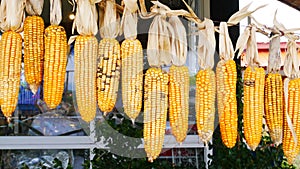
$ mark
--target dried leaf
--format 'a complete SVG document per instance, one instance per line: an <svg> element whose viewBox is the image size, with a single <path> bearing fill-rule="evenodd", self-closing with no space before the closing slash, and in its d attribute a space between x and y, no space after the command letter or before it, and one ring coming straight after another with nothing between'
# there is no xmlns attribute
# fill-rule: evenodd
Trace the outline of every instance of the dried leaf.
<svg viewBox="0 0 300 169"><path fill-rule="evenodd" d="M247 27L244 31L239 37L236 44L235 52L238 51L239 51L237 57L240 57L241 55L244 51L246 47L247 42L250 36L250 27Z"/></svg>
<svg viewBox="0 0 300 169"><path fill-rule="evenodd" d="M206 68L212 69L214 66L214 56L216 43L214 31L214 25L212 20L205 18L203 24L205 24L205 29L199 31L199 36L198 34L199 39L198 44L198 63L202 69L208 69Z"/></svg>
<svg viewBox="0 0 300 169"><path fill-rule="evenodd" d="M277 35L277 36L271 38L269 48L268 66L268 72L278 72L280 70L281 64L280 47L280 36Z"/></svg>
<svg viewBox="0 0 300 169"><path fill-rule="evenodd" d="M229 60L234 58L234 53L233 46L231 40L229 36L227 23L226 22L222 22L220 23L219 42L219 51L220 59L223 60Z"/></svg>
<svg viewBox="0 0 300 169"><path fill-rule="evenodd" d="M26 8L25 6L26 12L30 15L41 15L43 9L44 1L45 0L26 0Z"/></svg>
<svg viewBox="0 0 300 169"><path fill-rule="evenodd" d="M124 35L125 39L136 39L137 33L137 24L138 20L137 15L137 11L133 12L128 8L126 4L125 5L123 15L121 22L120 35L124 32Z"/></svg>
<svg viewBox="0 0 300 169"><path fill-rule="evenodd" d="M62 7L61 0L50 0L50 21L51 25L59 25L62 19L62 10L61 12Z"/></svg>
<svg viewBox="0 0 300 169"><path fill-rule="evenodd" d="M106 6L105 6L103 22L101 26L100 27L100 34L102 38L116 38L119 33L120 23L119 15L117 13L115 0L108 0L110 1L106 1Z"/></svg>
<svg viewBox="0 0 300 169"><path fill-rule="evenodd" d="M74 28L76 28L78 33L81 35L96 35L98 31L97 20L97 12L95 4L91 4L89 0L77 0L77 7L75 19L73 25L74 23Z"/></svg>
<svg viewBox="0 0 300 169"><path fill-rule="evenodd" d="M126 8L132 13L136 12L138 9L137 0L125 0L123 1L125 5L125 9Z"/></svg>
<svg viewBox="0 0 300 169"><path fill-rule="evenodd" d="M232 15L227 22L229 26L230 25L234 25L238 24L241 20L249 16L256 11L266 6L267 6L267 4L263 5L262 5L251 11L248 11L248 9L251 4L251 3L249 4L237 12Z"/></svg>
<svg viewBox="0 0 300 169"><path fill-rule="evenodd" d="M284 25L279 22L278 21L276 17L277 15L277 9L275 12L273 21L274 27L281 31L285 31L286 29Z"/></svg>
<svg viewBox="0 0 300 169"><path fill-rule="evenodd" d="M284 71L286 76L289 77L289 78L294 76L297 77L299 73L299 64L298 55L298 50L297 45L295 39L289 39L287 44L287 48L286 57L284 65Z"/></svg>
<svg viewBox="0 0 300 169"><path fill-rule="evenodd" d="M170 37L174 39L174 44L172 45L171 46L173 50L172 58L173 64L177 66L181 66L185 64L187 55L187 41L186 30L183 24L179 18L178 16L173 16L169 18L169 22L171 25L173 27L175 36Z"/></svg>

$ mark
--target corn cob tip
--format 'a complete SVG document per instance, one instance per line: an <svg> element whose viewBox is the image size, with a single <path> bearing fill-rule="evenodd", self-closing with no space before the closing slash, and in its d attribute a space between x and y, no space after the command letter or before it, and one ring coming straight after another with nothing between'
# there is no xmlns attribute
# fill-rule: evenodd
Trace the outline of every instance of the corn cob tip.
<svg viewBox="0 0 300 169"><path fill-rule="evenodd" d="M9 125L11 121L11 117L10 116L5 118L7 118L7 122Z"/></svg>
<svg viewBox="0 0 300 169"><path fill-rule="evenodd" d="M280 145L282 142L282 130L278 129L274 129L274 131L270 134L271 136L271 138L273 142L275 145L276 146Z"/></svg>
<svg viewBox="0 0 300 169"><path fill-rule="evenodd" d="M149 157L148 160L150 163L153 163L153 158L151 157Z"/></svg>
<svg viewBox="0 0 300 169"><path fill-rule="evenodd" d="M249 145L251 151L255 151L257 147L255 144L255 146L251 145L252 146Z"/></svg>
<svg viewBox="0 0 300 169"><path fill-rule="evenodd" d="M39 84L30 84L29 87L33 94L35 95L37 93L39 86Z"/></svg>

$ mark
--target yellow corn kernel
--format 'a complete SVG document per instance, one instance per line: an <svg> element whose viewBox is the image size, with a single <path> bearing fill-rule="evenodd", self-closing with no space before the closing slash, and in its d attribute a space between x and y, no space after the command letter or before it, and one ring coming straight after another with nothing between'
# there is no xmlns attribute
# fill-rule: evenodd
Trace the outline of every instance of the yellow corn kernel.
<svg viewBox="0 0 300 169"><path fill-rule="evenodd" d="M166 125L167 112L168 104L168 73L164 72L159 68L151 68L147 70L145 75L144 94L144 146L148 159L148 161L153 162L159 155L161 151L163 145Z"/></svg>
<svg viewBox="0 0 300 169"><path fill-rule="evenodd" d="M76 38L74 50L74 54L75 72L74 70L75 78L74 77L75 84L76 100L79 112L81 116L84 121L89 122L95 118L97 106L96 95L96 82L97 68L97 64L95 64L97 61L98 42L95 36L88 36L80 35Z"/></svg>
<svg viewBox="0 0 300 169"><path fill-rule="evenodd" d="M122 42L121 48L122 68L122 98L124 110L125 113L132 121L134 124L134 121L141 111L142 104L143 76L143 49L141 44L139 40L138 39L132 40L127 39Z"/></svg>
<svg viewBox="0 0 300 169"><path fill-rule="evenodd" d="M232 60L225 61L221 60L217 65L216 73L217 89L218 109L220 128L222 140L225 146L229 148L234 147L236 142L238 131L237 127L238 119L237 111L236 90L237 75L236 68L236 63Z"/></svg>
<svg viewBox="0 0 300 169"><path fill-rule="evenodd" d="M245 139L251 150L255 151L256 147L259 145L261 138L262 134L263 120L264 93L264 85L265 73L263 68L251 67L247 67L244 74L244 102L243 115L244 131Z"/></svg>
<svg viewBox="0 0 300 169"><path fill-rule="evenodd" d="M300 106L299 108L300 88L300 80L298 77L297 79L293 79L289 81L288 88L288 97L287 108L287 112L291 121L292 125L292 126L289 127L286 114L284 112L284 116L283 137L283 150L284 154L287 158L288 162L291 164L293 163L300 149L300 142L299 144L300 136L300 118L299 114ZM297 146L295 143L290 127L293 127L294 130L297 138Z"/></svg>
<svg viewBox="0 0 300 169"><path fill-rule="evenodd" d="M105 38L100 41L98 51L98 57L99 63L98 61L97 80L97 97L98 105L100 109L104 114L105 115L113 110L114 107L116 102L118 92L120 75L121 66L120 47L119 42L115 39Z"/></svg>
<svg viewBox="0 0 300 169"><path fill-rule="evenodd" d="M272 140L276 145L279 145L282 141L283 120L283 105L284 107L283 100L283 89L282 78L280 74L278 73L269 73L265 79L265 114L266 122L268 126Z"/></svg>
<svg viewBox="0 0 300 169"><path fill-rule="evenodd" d="M215 105L216 83L216 79L215 74L212 69L207 69L205 70L201 70L197 73L196 78L196 94L195 98L196 118L196 122L198 134L200 138L200 140L204 142L206 145L208 141L209 142L212 137L214 129L215 111Z"/></svg>
<svg viewBox="0 0 300 169"><path fill-rule="evenodd" d="M20 34L13 31L8 31L3 33L1 41L0 62L1 67L0 78L1 84L0 88L1 102L1 109L5 117L6 117L9 122L10 118L14 111L17 105L19 91L20 83L21 64L22 56L22 38Z"/></svg>
<svg viewBox="0 0 300 169"><path fill-rule="evenodd" d="M45 30L45 34L44 38L45 42L45 52L44 59L45 57L44 66L44 75L43 92L44 100L50 109L54 109L60 104L64 90L64 85L66 68L67 60L67 38L65 30L62 26L54 25L49 25Z"/></svg>
<svg viewBox="0 0 300 169"><path fill-rule="evenodd" d="M169 76L169 81L170 79L169 88L169 113L170 125L172 130L172 134L176 137L177 142L181 143L185 140L188 130L188 126L189 104L189 71L187 67L185 66L177 66L173 65L170 67Z"/></svg>
<svg viewBox="0 0 300 169"><path fill-rule="evenodd" d="M43 70L44 64L43 66L44 54L44 22L41 16L27 16L24 22L24 60L25 78L27 82L29 85L29 87L34 94L36 93L42 80L43 76Z"/></svg>

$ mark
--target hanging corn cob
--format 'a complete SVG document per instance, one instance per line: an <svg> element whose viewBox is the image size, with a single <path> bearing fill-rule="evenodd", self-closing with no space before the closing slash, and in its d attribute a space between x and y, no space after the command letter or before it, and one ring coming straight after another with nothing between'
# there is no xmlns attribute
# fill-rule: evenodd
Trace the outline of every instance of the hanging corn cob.
<svg viewBox="0 0 300 169"><path fill-rule="evenodd" d="M79 113L84 121L89 122L95 118L97 107L96 86L97 64L96 65L97 60L98 42L95 36L98 32L97 21L97 13L95 4L96 2L91 3L89 0L77 0L77 5L76 16L74 22L74 26L77 30L80 35L75 37L74 56L75 91L76 93L76 101ZM68 42L72 44L72 41Z"/></svg>
<svg viewBox="0 0 300 169"><path fill-rule="evenodd" d="M36 93L42 80L43 76L43 70L44 64L43 66L44 54L44 23L43 19L38 15L41 15L42 10L44 1L42 0L36 1L32 1L28 0L26 3L26 11L31 16L27 16L24 22L24 60L25 78L31 90L34 94Z"/></svg>
<svg viewBox="0 0 300 169"><path fill-rule="evenodd" d="M280 36L276 35L271 38L269 51L268 74L265 79L265 117L267 126L268 126L271 138L275 145L279 145L282 141L283 121L283 108L284 104L283 99L283 89L282 78L279 72L281 66L280 49Z"/></svg>
<svg viewBox="0 0 300 169"><path fill-rule="evenodd" d="M284 71L288 78L284 79L284 91L285 103L284 112L283 141L283 152L287 159L290 164L294 162L294 160L299 152L300 148L299 139L300 141L300 125L299 121L300 121L299 111L300 107L299 108L300 88L299 67L299 63L297 55L297 46L296 41L295 43L296 38L292 36L288 36L289 40L287 44L287 52L286 59L284 65Z"/></svg>
<svg viewBox="0 0 300 169"><path fill-rule="evenodd" d="M233 48L228 32L227 24L224 22L220 22L220 36L219 43L220 50L219 48L219 53L221 60L218 62L216 70L217 93L218 109L221 135L223 143L229 148L234 147L236 142L237 136L237 122L238 118L237 113L236 88L237 74L236 69L236 65L233 59L234 55Z"/></svg>
<svg viewBox="0 0 300 169"><path fill-rule="evenodd" d="M137 33L137 8L138 10L137 2L133 0L134 1L124 1L125 5L121 25L124 30L123 30L125 38L121 45L122 70L122 98L124 110L126 114L132 121L134 124L134 121L139 114L141 110L142 104L142 99L143 77L143 49L140 40L136 39Z"/></svg>
<svg viewBox="0 0 300 169"><path fill-rule="evenodd" d="M59 105L61 101L64 88L65 74L66 70L67 58L67 38L65 30L62 26L58 26L61 20L61 0L51 0L50 3L51 8L50 15L50 23L52 24L45 29L45 34L44 38L45 42L44 69L44 75L43 92L44 100L50 109L54 109Z"/></svg>
<svg viewBox="0 0 300 169"><path fill-rule="evenodd" d="M173 28L175 36L171 37L173 41L171 48L173 49L172 62L172 66L170 67L169 76L170 80L169 87L169 113L170 125L172 130L172 134L176 137L177 142L181 143L185 140L188 130L189 101L189 72L188 68L184 65L186 61L187 50L187 46L186 31L184 26L180 20L178 16L172 16L169 18L169 22Z"/></svg>
<svg viewBox="0 0 300 169"><path fill-rule="evenodd" d="M196 94L195 98L196 118L197 129L200 140L204 142L206 146L208 141L209 142L213 134L214 129L215 111L216 82L215 72L212 70L214 66L214 55L216 43L214 33L214 25L212 21L206 18L203 23L205 25L205 29L199 31L198 55L198 59L201 70L199 70L196 76Z"/></svg>
<svg viewBox="0 0 300 169"><path fill-rule="evenodd" d="M0 95L0 99L1 109L8 122L10 122L10 119L15 109L17 104L20 84L21 62L22 58L22 38L19 33L22 29L22 24L24 13L25 1L15 0L2 0L0 7L0 28L5 31L2 35L0 46L1 51L0 52Z"/></svg>
<svg viewBox="0 0 300 169"><path fill-rule="evenodd" d="M258 68L258 54L256 38L256 28L254 25L250 25L250 26L246 28L243 34L238 38L237 46L240 52L244 50L245 46L247 46L246 55L246 62L249 64L244 73L244 100L243 115L244 133L246 141L251 150L255 151L256 148L259 144L261 139L262 133L263 122L264 90L264 85L265 73L263 68ZM247 45L240 45L241 43L243 44L247 43Z"/></svg>
<svg viewBox="0 0 300 169"><path fill-rule="evenodd" d="M147 48L147 57L149 64L152 67L147 70L145 75L144 94L144 145L145 149L148 159L148 161L153 162L159 155L161 151L163 145L165 132L166 122L168 103L168 86L169 78L167 73L160 68L161 66L170 64L172 59L171 52L171 41L170 36L175 35L172 27L166 20L166 16L158 14L154 18L150 26L149 31L148 41ZM162 11L166 10L166 8L157 8L163 5L156 1L157 2L152 2L159 6L156 6L151 9L158 9Z"/></svg>
<svg viewBox="0 0 300 169"><path fill-rule="evenodd" d="M106 1L106 5L105 9L104 18L100 30L100 34L103 39L99 43L98 53L98 57L99 63L98 61L97 80L97 97L98 105L100 109L103 113L105 115L110 112L111 112L114 107L116 102L118 89L119 87L119 83L121 64L120 46L118 41L115 39L118 34L119 30L119 21L116 11L115 0Z"/></svg>

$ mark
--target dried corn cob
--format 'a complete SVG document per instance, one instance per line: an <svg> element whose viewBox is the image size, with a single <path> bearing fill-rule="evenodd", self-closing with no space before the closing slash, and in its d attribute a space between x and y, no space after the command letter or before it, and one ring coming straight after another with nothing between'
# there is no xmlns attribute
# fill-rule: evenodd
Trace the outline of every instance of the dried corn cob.
<svg viewBox="0 0 300 169"><path fill-rule="evenodd" d="M172 65L170 68L169 76L170 80L169 87L169 111L170 125L172 129L172 133L175 137L176 139L179 143L183 142L186 137L188 129L189 100L189 72L187 67L185 66L178 66Z"/></svg>
<svg viewBox="0 0 300 169"><path fill-rule="evenodd" d="M208 69L204 70L201 70L197 73L196 78L196 95L195 100L196 114L197 126L198 134L201 140L206 144L211 138L213 134L214 129L215 111L215 101L216 87L216 83L215 74L212 69Z"/></svg>
<svg viewBox="0 0 300 169"><path fill-rule="evenodd" d="M121 48L122 68L122 99L123 103L124 111L126 114L132 121L134 124L134 121L139 114L142 106L143 74L143 49L141 44L139 40L138 39L132 40L127 39L122 42Z"/></svg>
<svg viewBox="0 0 300 169"><path fill-rule="evenodd" d="M97 105L96 96L96 82L97 66L96 62L97 60L97 56L98 42L95 36L88 36L80 35L76 38L74 50L75 76L75 82L76 100L79 112L83 120L87 122L93 120L96 114Z"/></svg>
<svg viewBox="0 0 300 169"><path fill-rule="evenodd" d="M256 148L259 144L261 139L262 133L263 112L264 96L264 83L265 73L263 68L253 67L247 67L244 74L244 105L243 112L244 132L245 138L247 143L251 149L251 150L255 151Z"/></svg>
<svg viewBox="0 0 300 169"><path fill-rule="evenodd" d="M25 74L25 78L31 90L34 94L36 93L42 80L43 76L43 70L44 64L43 66L44 54L44 22L41 16L27 16L24 23L24 62Z"/></svg>
<svg viewBox="0 0 300 169"><path fill-rule="evenodd" d="M15 109L17 104L19 91L20 81L21 66L22 54L22 38L20 34L13 31L7 31L3 33L1 41L1 49L0 61L1 61L0 65L1 71L0 73L1 89L0 89L2 101L1 102L1 109L4 115L9 121L11 116Z"/></svg>
<svg viewBox="0 0 300 169"><path fill-rule="evenodd" d="M145 99L144 108L144 143L146 154L147 152L148 161L153 162L159 155L161 151L164 140L165 131L167 114L168 100L168 73L164 72L159 68L151 68L147 70L145 76L144 95Z"/></svg>
<svg viewBox="0 0 300 169"><path fill-rule="evenodd" d="M300 80L298 77L297 79L293 79L289 81L288 86L288 91L287 108L287 112L291 121L292 125L293 126L289 126L287 117L288 116L284 115L284 121L283 134L284 132L283 139L283 149L285 156L286 156L289 163L293 163L294 160L299 152L300 148L299 142L300 138L300 122L299 124L300 118L299 114L300 106L299 108L300 88ZM297 140L297 144L295 144L294 136L293 135L290 127L292 127L296 135L295 135Z"/></svg>
<svg viewBox="0 0 300 169"><path fill-rule="evenodd" d="M49 25L45 30L45 46L44 77L44 81L43 85L44 93L43 91L44 100L50 109L56 108L61 101L64 88L65 75L67 60L67 38L65 30L62 26L54 25Z"/></svg>
<svg viewBox="0 0 300 169"><path fill-rule="evenodd" d="M282 78L280 74L278 73L269 73L266 78L265 81L265 112L266 122L270 131L270 134L273 142L277 145L279 145L282 141L283 120L283 91Z"/></svg>
<svg viewBox="0 0 300 169"><path fill-rule="evenodd" d="M236 142L237 136L237 123L238 119L237 112L236 89L237 74L235 62L233 60L229 60L227 61L221 60L217 65L216 75L217 89L218 109L221 134L223 143L229 148L230 148L234 147Z"/></svg>
<svg viewBox="0 0 300 169"><path fill-rule="evenodd" d="M105 38L100 41L98 51L98 59L99 59L97 75L97 95L98 105L101 111L103 111L105 115L110 112L114 108L117 97L117 95L119 84L120 72L121 66L120 47L119 43L116 39L106 38Z"/></svg>

